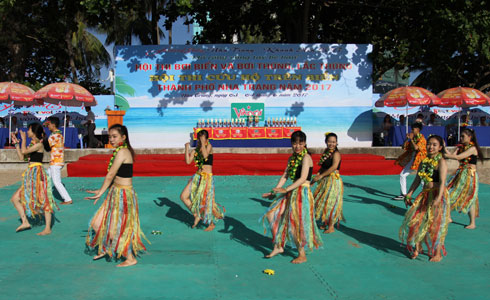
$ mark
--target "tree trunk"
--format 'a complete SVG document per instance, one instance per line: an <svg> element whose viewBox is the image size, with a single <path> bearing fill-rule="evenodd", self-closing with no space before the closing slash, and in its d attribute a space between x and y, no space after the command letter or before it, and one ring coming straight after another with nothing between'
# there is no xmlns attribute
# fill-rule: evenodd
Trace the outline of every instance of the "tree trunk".
<svg viewBox="0 0 490 300"><path fill-rule="evenodd" d="M24 67L24 55L21 53L22 49L22 45L14 43L9 43L8 48L9 48L11 52L12 62L12 66L10 71L8 75L8 79L11 81L23 81L24 77L25 68Z"/></svg>
<svg viewBox="0 0 490 300"><path fill-rule="evenodd" d="M74 50L71 37L73 33L71 31L67 31L65 38L65 41L67 45L67 49L69 58L69 63L72 75L72 82L78 84L79 82L77 74L77 71L75 63L74 54Z"/></svg>
<svg viewBox="0 0 490 300"><path fill-rule="evenodd" d="M311 0L304 0L304 3L301 28L300 38L299 42L303 43L307 43L308 41L308 36L309 22L310 12Z"/></svg>
<svg viewBox="0 0 490 300"><path fill-rule="evenodd" d="M160 39L158 22L160 17L158 12L157 5L157 0L153 0L151 3L151 16L152 36L152 44L160 45Z"/></svg>

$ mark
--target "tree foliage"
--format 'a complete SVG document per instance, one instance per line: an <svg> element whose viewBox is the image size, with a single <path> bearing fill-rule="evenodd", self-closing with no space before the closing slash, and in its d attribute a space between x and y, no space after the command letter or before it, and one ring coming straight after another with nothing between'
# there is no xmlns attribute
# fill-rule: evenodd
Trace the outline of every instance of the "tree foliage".
<svg viewBox="0 0 490 300"><path fill-rule="evenodd" d="M407 69L405 76L412 70L424 70L415 83L436 91L455 86L468 86L490 91L490 3L485 0L476 1L466 0L436 0L432 1L418 0L347 0L343 1L303 0L240 0L236 1L214 0L176 0L170 8L167 16L169 24L179 16L188 16L188 23L198 23L203 29L193 42L201 43L371 43L374 49L371 57L374 67L373 78L374 82L389 69Z"/></svg>

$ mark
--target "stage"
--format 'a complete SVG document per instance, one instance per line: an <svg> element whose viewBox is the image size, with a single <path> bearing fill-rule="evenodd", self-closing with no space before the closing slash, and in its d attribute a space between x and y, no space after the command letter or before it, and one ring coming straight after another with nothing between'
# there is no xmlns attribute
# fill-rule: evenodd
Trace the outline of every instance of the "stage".
<svg viewBox="0 0 490 300"><path fill-rule="evenodd" d="M424 254L415 260L409 259L398 239L398 230L406 209L401 201L389 200L399 192L398 175L384 176L344 176L344 214L347 220L334 234L322 235L324 247L307 255L308 262L295 266L289 262L296 252L290 251L271 259L264 259L263 255L271 251L271 239L265 235L262 226L258 221L271 202L261 199L259 194L269 191L277 182L279 176L216 176L216 200L226 208L226 218L218 223L215 230L210 233L188 227L192 218L178 198L189 177L136 177L133 183L139 196L141 224L142 229L151 242L146 253L139 258L136 266L122 269L116 268L116 262L94 261L84 245L89 220L101 202L94 206L91 201L83 200L84 190L100 188L103 178L63 178L64 182L75 203L57 212L52 235L40 238L34 234L43 230L39 226L21 233L15 233L19 217L8 199L20 184L0 188L0 251L3 257L0 279L2 299L34 298L45 299L241 299L413 299L422 297L429 299L487 299L489 290L488 282L490 213L490 202L482 200L490 198L490 186L482 184L480 188L481 214L477 221L477 230L470 231L462 228L468 221L467 216L455 213L446 238L447 256L439 263L430 263ZM274 269L275 275L271 276L261 273L265 269ZM151 230L161 230L163 235L152 235Z"/></svg>

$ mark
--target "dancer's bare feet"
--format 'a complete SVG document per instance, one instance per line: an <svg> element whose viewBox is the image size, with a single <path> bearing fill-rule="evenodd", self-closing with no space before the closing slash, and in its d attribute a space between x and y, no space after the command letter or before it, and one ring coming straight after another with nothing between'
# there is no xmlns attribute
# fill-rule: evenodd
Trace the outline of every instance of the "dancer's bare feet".
<svg viewBox="0 0 490 300"><path fill-rule="evenodd" d="M204 228L204 231L208 232L213 230L215 227L215 225L212 221L205 230Z"/></svg>
<svg viewBox="0 0 490 300"><path fill-rule="evenodd" d="M295 264L299 264L303 263L307 261L307 259L305 255L299 255L299 256L292 260L291 263Z"/></svg>
<svg viewBox="0 0 490 300"><path fill-rule="evenodd" d="M424 251L420 248L422 248L420 244L418 244L417 243L416 248L411 257L411 259L416 259L421 251L423 252Z"/></svg>
<svg viewBox="0 0 490 300"><path fill-rule="evenodd" d="M18 232L26 230L31 229L31 225L28 223L22 223L16 230L16 232Z"/></svg>
<svg viewBox="0 0 490 300"><path fill-rule="evenodd" d="M284 249L281 247L277 247L275 246L272 252L264 257L269 258L271 258L278 254L280 254L284 252Z"/></svg>
<svg viewBox="0 0 490 300"><path fill-rule="evenodd" d="M430 262L438 262L442 260L442 256L440 254L435 256L434 256L429 259Z"/></svg>
<svg viewBox="0 0 490 300"><path fill-rule="evenodd" d="M326 230L327 227L325 225L321 225L320 227L319 225L319 229L324 230Z"/></svg>
<svg viewBox="0 0 490 300"><path fill-rule="evenodd" d="M200 217L196 216L195 215L195 219L193 224L191 228L195 228L199 223L201 219Z"/></svg>
<svg viewBox="0 0 490 300"><path fill-rule="evenodd" d="M470 224L466 226L465 225L465 229L475 229L476 227L476 225L474 224Z"/></svg>
<svg viewBox="0 0 490 300"><path fill-rule="evenodd" d="M452 223L453 221L451 217L450 217L449 216L449 221L447 222Z"/></svg>
<svg viewBox="0 0 490 300"><path fill-rule="evenodd" d="M126 267L131 266L137 264L137 260L133 258L132 260L127 259L123 262L117 265L116 267Z"/></svg>
<svg viewBox="0 0 490 300"><path fill-rule="evenodd" d="M106 253L104 252L102 253L97 255L93 257L93 260L97 260L104 257L105 255L106 257Z"/></svg>
<svg viewBox="0 0 490 300"><path fill-rule="evenodd" d="M334 230L334 226L332 225L331 224L328 228L323 231L323 233L328 233L326 234L330 233L332 233L336 230Z"/></svg>
<svg viewBox="0 0 490 300"><path fill-rule="evenodd" d="M42 236L51 234L51 229L49 229L45 228L44 230L36 234L39 236Z"/></svg>

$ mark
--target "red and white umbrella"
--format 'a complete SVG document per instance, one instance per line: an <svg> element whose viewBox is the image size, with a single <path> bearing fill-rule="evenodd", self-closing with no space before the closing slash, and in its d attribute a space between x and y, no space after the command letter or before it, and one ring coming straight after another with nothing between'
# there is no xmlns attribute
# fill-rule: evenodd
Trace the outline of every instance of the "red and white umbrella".
<svg viewBox="0 0 490 300"><path fill-rule="evenodd" d="M0 82L0 103L7 103L12 104L16 106L30 106L36 104L40 104L43 102L36 101L34 97L34 91L30 88L24 85L18 83L12 82ZM9 129L11 126L11 115L9 111ZM10 145L11 137L9 133L9 143Z"/></svg>
<svg viewBox="0 0 490 300"><path fill-rule="evenodd" d="M482 92L476 89L464 87L456 87L441 91L438 96L441 100L441 106L450 107L455 106L460 108L458 115L458 141L460 136L460 116L461 108L465 108L479 106L486 106L490 105L490 97L486 95Z"/></svg>
<svg viewBox="0 0 490 300"><path fill-rule="evenodd" d="M54 104L61 105L65 106L64 131L66 131L66 106L74 107L87 106L94 106L98 104L94 96L87 90L81 86L76 84L64 82L59 83L55 83L49 84L45 86L39 90L34 94L34 98L41 100L48 103Z"/></svg>
<svg viewBox="0 0 490 300"><path fill-rule="evenodd" d="M383 95L379 100L375 102L375 107L406 107L406 112L405 116L406 120L406 130L408 134L408 106L436 106L440 105L440 100L438 96L431 92L423 88L412 86L405 86L390 91Z"/></svg>

